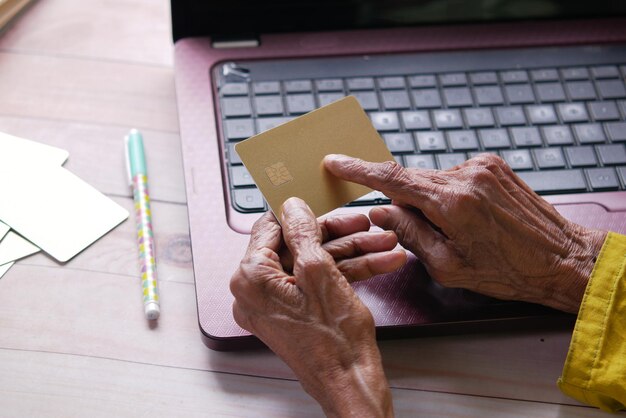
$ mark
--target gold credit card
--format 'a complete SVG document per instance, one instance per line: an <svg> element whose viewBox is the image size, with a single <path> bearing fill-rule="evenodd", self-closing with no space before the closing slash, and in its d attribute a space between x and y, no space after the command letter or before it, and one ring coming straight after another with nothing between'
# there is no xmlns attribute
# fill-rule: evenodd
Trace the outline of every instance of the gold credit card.
<svg viewBox="0 0 626 418"><path fill-rule="evenodd" d="M279 221L282 204L290 197L298 197L304 200L318 217L331 211L372 191L366 187L341 180L333 176L323 167L322 160L327 154L343 154L374 162L393 161L393 156L354 96L349 96L238 143L235 148L239 156Z"/></svg>

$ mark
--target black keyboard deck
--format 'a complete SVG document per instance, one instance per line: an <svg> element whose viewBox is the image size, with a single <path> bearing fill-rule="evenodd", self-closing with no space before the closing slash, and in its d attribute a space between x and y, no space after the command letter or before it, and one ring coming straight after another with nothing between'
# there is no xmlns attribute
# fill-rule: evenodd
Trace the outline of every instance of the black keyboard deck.
<svg viewBox="0 0 626 418"><path fill-rule="evenodd" d="M234 208L241 212L262 212L268 207L234 149L235 143L348 95L356 96L400 165L407 167L445 170L483 152L499 154L538 194L554 194L620 190L626 190L626 60L605 63L521 68L517 65L509 69L462 71L463 66L447 71L417 73L393 73L394 62L390 60L391 74L377 76L358 74L351 76L338 59L333 60L339 64L341 77L330 77L325 73L320 77L254 81L254 70L248 80L220 80L219 96L229 182ZM389 203L388 199L379 192L374 192L350 204L363 205Z"/></svg>

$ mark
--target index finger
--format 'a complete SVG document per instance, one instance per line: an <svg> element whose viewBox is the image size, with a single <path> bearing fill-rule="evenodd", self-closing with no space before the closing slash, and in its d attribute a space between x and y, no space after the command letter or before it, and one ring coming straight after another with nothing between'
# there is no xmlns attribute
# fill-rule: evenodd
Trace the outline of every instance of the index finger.
<svg viewBox="0 0 626 418"><path fill-rule="evenodd" d="M252 228L250 240L248 246L247 253L248 255L256 253L264 248L267 248L275 252L279 251L282 242L281 237L281 228L273 213L268 211L255 222Z"/></svg>
<svg viewBox="0 0 626 418"><path fill-rule="evenodd" d="M364 185L382 192L390 198L397 201L410 204L424 210L424 205L432 201L434 189L431 176L421 175L411 172L411 174L395 161L388 161L380 163L370 162L342 155L332 154L324 157L324 165L332 174L344 180Z"/></svg>
<svg viewBox="0 0 626 418"><path fill-rule="evenodd" d="M291 197L283 205L281 213L284 240L288 248L294 257L294 261L304 255L315 253L321 248L322 238L322 233L316 218L306 203L299 198Z"/></svg>

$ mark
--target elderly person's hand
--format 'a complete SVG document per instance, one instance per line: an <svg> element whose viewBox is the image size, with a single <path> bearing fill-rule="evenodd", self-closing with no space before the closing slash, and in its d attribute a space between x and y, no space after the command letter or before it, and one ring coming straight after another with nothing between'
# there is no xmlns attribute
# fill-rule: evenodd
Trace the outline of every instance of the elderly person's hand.
<svg viewBox="0 0 626 418"><path fill-rule="evenodd" d="M328 416L390 416L392 412L391 398L375 339L374 323L371 314L356 295L350 285L348 280L365 279L375 274L393 271L406 262L405 251L391 251L397 244L395 234L386 231L367 233L370 223L364 215L329 218L319 223L305 203L298 198L291 198L283 206L281 226L271 213L267 213L254 225L248 250L231 282L231 290L235 298L233 309L234 318L240 326L256 335L275 352L292 368L305 390L319 402Z"/></svg>
<svg viewBox="0 0 626 418"><path fill-rule="evenodd" d="M371 209L370 216L372 222L384 229L395 231L402 245L414 253L425 265L430 275L444 286L465 288L498 298L533 302L570 312L577 312L595 260L607 232L586 229L565 219L548 203L527 186L502 159L494 155L483 154L447 171L404 169L395 162L372 163L344 156L332 155L325 158L325 166L333 174L343 179L362 184L383 192L393 200L393 205Z"/></svg>

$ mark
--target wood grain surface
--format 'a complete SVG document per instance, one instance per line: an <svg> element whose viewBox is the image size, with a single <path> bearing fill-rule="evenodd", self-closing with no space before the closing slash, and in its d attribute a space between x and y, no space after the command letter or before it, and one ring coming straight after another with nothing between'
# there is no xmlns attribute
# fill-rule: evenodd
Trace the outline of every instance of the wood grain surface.
<svg viewBox="0 0 626 418"><path fill-rule="evenodd" d="M231 416L277 417L322 415L321 409L301 388L290 370L268 350L227 353L210 351L202 344L198 327L174 87L168 0L39 0L0 37L0 131L65 148L71 153L66 167L130 210L133 204L125 173L122 138L131 127L142 129L146 141L163 312L157 326L150 326L143 317L132 217L63 266L42 253L18 262L0 281L0 417L208 417ZM556 387L571 335L569 330L524 332L513 330L507 333L384 341L380 345L398 416L449 417L599 417L607 415L563 396Z"/></svg>

